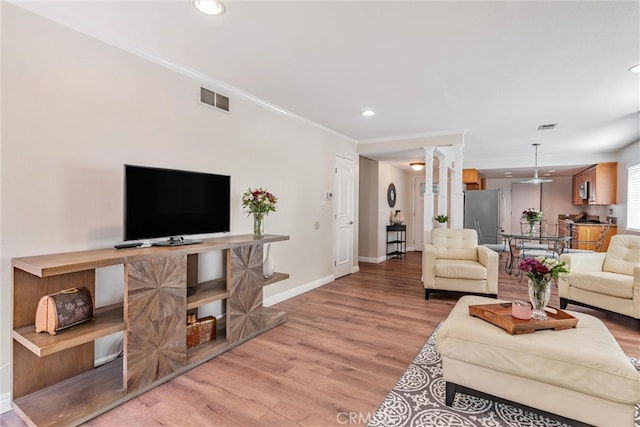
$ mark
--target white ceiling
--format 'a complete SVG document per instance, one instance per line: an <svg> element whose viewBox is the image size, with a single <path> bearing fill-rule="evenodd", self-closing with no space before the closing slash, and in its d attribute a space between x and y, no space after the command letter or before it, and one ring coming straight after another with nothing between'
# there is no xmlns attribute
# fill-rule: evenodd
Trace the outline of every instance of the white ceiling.
<svg viewBox="0 0 640 427"><path fill-rule="evenodd" d="M540 143L539 162L541 171L551 168L565 170L610 159L613 152L640 138L640 75L626 70L640 61L640 9L638 1L411 1L227 1L225 14L217 18L198 13L190 1L17 1L13 3L128 50L193 71L232 97L247 94L349 137L361 144L404 139L407 135L464 134L464 167L477 167L489 177L497 177L507 170L530 176L534 159L532 143ZM421 156L420 149L376 157L402 167ZM555 130L537 131L538 124L559 123ZM369 107L378 113L369 119L358 114Z"/></svg>

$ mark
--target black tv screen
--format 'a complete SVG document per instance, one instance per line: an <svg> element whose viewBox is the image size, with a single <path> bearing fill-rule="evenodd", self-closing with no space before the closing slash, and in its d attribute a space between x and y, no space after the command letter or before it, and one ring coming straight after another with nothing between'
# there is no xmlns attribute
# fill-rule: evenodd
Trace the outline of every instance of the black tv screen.
<svg viewBox="0 0 640 427"><path fill-rule="evenodd" d="M185 235L226 232L230 231L230 177L225 175L128 165L124 165L124 240L151 239L169 237L180 237Z"/></svg>

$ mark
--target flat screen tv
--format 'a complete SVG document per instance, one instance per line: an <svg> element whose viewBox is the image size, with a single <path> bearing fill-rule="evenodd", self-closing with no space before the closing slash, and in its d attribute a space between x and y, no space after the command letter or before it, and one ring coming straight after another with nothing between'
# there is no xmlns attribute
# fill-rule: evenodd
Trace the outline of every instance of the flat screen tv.
<svg viewBox="0 0 640 427"><path fill-rule="evenodd" d="M230 176L188 171L129 165L124 165L124 240L169 238L152 244L169 245L196 243L198 240L184 240L185 235L225 232L230 231Z"/></svg>

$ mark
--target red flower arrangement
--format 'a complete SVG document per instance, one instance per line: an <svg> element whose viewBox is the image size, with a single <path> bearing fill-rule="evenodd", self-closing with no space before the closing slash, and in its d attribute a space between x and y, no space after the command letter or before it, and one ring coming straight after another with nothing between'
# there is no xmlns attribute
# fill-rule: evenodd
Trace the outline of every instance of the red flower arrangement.
<svg viewBox="0 0 640 427"><path fill-rule="evenodd" d="M253 190L249 188L248 191L243 194L242 199L242 206L246 209L245 212L249 214L261 213L266 214L270 212L275 212L276 210L277 197L266 190L261 188Z"/></svg>
<svg viewBox="0 0 640 427"><path fill-rule="evenodd" d="M548 258L543 256L539 256L534 258L526 258L521 261L519 265L520 270L525 272L529 278L537 282L546 281L552 278L556 279L561 275L569 272L566 263L553 258Z"/></svg>

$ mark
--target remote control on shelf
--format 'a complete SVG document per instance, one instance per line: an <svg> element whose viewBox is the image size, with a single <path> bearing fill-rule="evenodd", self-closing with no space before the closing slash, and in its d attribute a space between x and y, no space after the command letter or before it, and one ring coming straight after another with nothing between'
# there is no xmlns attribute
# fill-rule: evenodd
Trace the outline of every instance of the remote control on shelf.
<svg viewBox="0 0 640 427"><path fill-rule="evenodd" d="M117 249L130 248L142 246L142 242L124 242L126 243L122 243L114 245L115 248Z"/></svg>

